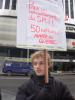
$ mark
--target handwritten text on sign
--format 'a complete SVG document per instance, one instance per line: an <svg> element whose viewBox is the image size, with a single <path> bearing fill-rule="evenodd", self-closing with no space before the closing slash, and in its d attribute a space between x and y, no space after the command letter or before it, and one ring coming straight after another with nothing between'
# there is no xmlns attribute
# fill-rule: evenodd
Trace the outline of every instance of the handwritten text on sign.
<svg viewBox="0 0 75 100"><path fill-rule="evenodd" d="M19 0L18 1L18 20L19 18L17 28L18 28L17 41L18 39L17 43L20 47L21 45L27 47L25 46L29 46L33 48L36 46L38 48L46 48L51 50L52 49L57 50L62 49L60 50L65 50L66 48L66 39L65 35L64 20L63 13L62 4L61 0L21 0L23 1ZM23 41L21 42L19 38L21 38L21 37L26 39L21 40ZM21 26L20 23L20 17L23 24L21 22ZM61 10L60 8L61 6ZM21 36L22 35L24 36Z"/></svg>

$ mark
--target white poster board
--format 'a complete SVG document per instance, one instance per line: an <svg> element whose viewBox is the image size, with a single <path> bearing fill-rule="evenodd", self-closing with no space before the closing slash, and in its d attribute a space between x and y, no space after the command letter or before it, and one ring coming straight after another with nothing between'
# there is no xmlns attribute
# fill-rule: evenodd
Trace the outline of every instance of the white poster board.
<svg viewBox="0 0 75 100"><path fill-rule="evenodd" d="M65 32L64 15L62 1L63 0L18 0L17 11L17 47L25 48L38 49L46 49L51 51L56 50L66 50L66 36Z"/></svg>

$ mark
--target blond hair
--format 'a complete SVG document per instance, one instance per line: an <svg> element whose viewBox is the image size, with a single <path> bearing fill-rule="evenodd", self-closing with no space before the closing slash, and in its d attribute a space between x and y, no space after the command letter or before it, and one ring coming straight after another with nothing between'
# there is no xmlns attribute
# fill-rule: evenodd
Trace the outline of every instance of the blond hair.
<svg viewBox="0 0 75 100"><path fill-rule="evenodd" d="M36 58L42 57L43 59L45 56L45 55L44 51L37 51L31 55L31 59L32 65L34 60ZM48 61L48 65L51 66L52 64L51 65L52 62L50 54L47 52L46 54Z"/></svg>

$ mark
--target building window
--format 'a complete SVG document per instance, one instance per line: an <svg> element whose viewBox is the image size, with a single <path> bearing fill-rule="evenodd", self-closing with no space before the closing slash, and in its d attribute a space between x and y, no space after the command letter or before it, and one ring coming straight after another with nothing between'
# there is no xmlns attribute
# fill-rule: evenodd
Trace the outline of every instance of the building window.
<svg viewBox="0 0 75 100"><path fill-rule="evenodd" d="M0 9L2 9L3 0L0 0Z"/></svg>
<svg viewBox="0 0 75 100"><path fill-rule="evenodd" d="M2 56L6 57L7 55L7 48L3 47L0 47L0 56Z"/></svg>
<svg viewBox="0 0 75 100"><path fill-rule="evenodd" d="M73 0L70 0L70 12L71 18L74 18L74 14L73 7Z"/></svg>
<svg viewBox="0 0 75 100"><path fill-rule="evenodd" d="M15 10L16 10L16 0L12 0L12 9Z"/></svg>
<svg viewBox="0 0 75 100"><path fill-rule="evenodd" d="M65 0L65 12L66 16L69 16L69 11L68 0Z"/></svg>
<svg viewBox="0 0 75 100"><path fill-rule="evenodd" d="M5 3L5 9L9 9L10 4L10 0L6 0Z"/></svg>
<svg viewBox="0 0 75 100"><path fill-rule="evenodd" d="M64 0L65 2L64 1L65 7L65 16L69 16L67 17L74 19L74 0Z"/></svg>

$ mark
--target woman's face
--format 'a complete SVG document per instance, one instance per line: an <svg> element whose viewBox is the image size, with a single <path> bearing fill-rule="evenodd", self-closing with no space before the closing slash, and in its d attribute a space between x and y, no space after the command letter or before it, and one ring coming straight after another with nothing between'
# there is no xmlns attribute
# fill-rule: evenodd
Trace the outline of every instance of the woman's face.
<svg viewBox="0 0 75 100"><path fill-rule="evenodd" d="M45 75L45 63L44 58L40 57L34 59L32 65L33 63L34 72L35 70L36 75L40 76Z"/></svg>

